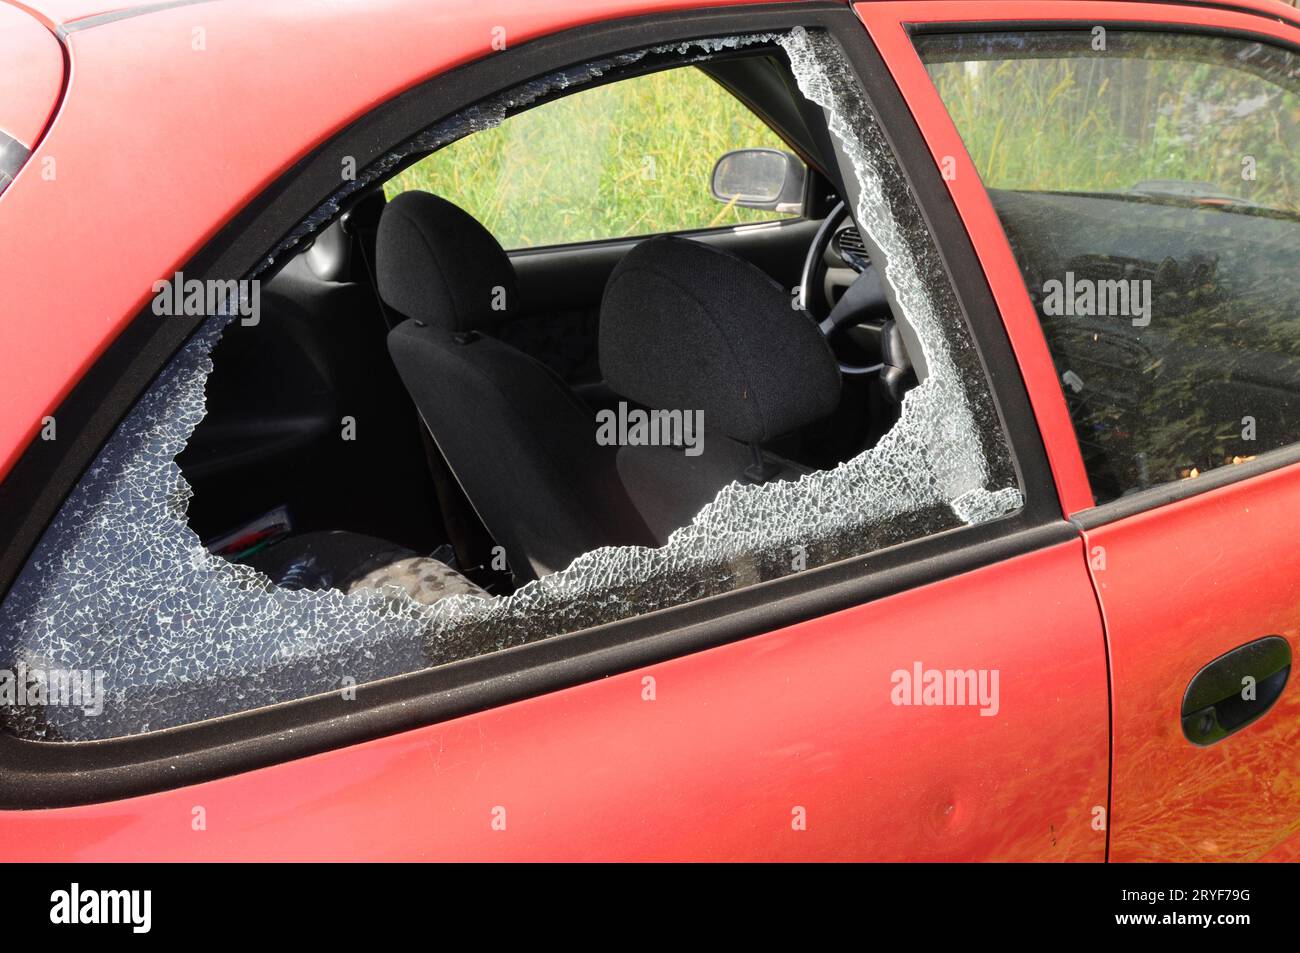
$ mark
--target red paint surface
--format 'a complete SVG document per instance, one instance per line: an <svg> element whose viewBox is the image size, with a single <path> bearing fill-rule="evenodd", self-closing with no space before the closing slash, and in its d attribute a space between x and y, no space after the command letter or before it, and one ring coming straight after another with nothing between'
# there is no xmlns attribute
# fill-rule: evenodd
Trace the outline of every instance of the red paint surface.
<svg viewBox="0 0 1300 953"><path fill-rule="evenodd" d="M659 858L1103 859L1106 837L1092 823L1108 796L1106 650L1082 542L1073 542L732 645L384 739L191 787L98 806L0 814L0 859L170 858ZM7 470L44 415L146 300L152 280L177 268L244 204L313 146L394 93L453 65L485 54L491 26L505 24L513 42L585 21L696 3L612 0L573 11L532 3L343 6L288 2L267 6L233 1L176 9L71 34L73 73L68 98L38 154L58 158L55 183L23 172L0 204L0 286L6 288L0 325L0 470ZM1107 546L1109 575L1096 574L1111 624L1116 683L1115 856L1172 855L1217 834L1214 856L1295 856L1294 827L1241 826L1247 799L1280 817L1296 817L1296 776L1276 766L1296 745L1294 692L1266 719L1213 749L1193 749L1182 740L1172 700L1199 666L1231 646L1269 632L1296 638L1296 599L1265 569L1264 553L1287 579L1300 579L1300 557L1283 552L1299 477L1295 468L1092 532L1088 544ZM1066 510L1088 504L1051 363L1000 229L989 236L976 189L965 183L952 191L986 266L1033 397ZM999 670L1000 714L982 718L974 707L904 707L891 704L892 671L925 667ZM937 3L921 7L930 19L1060 15L1142 19L1241 20L1264 32L1269 23L1240 13L1138 4ZM898 19L918 7L877 3L861 6L932 146L951 147L933 91L899 44ZM189 49L193 26L206 29L207 50ZM794 808L807 809L807 831L792 830ZM506 831L491 829L495 807L505 808ZM655 679L655 701L643 701L644 677ZM193 830L194 807L203 807L207 830ZM319 54L346 41L346 59Z"/></svg>
<svg viewBox="0 0 1300 953"><path fill-rule="evenodd" d="M1201 667L1231 649L1265 635L1284 635L1295 648L1300 617L1300 552L1293 541L1300 516L1300 467L1287 468L1089 531L1086 546L1107 568L1093 572L1106 623L1113 682L1114 761L1111 854L1112 860L1295 860L1300 855L1300 696L1292 684L1265 718L1211 748L1195 748L1182 735L1179 715L1186 686ZM873 3L856 6L900 82L937 162L945 155L958 157L958 175L949 188L976 246L1020 361L1067 512L1085 506L1086 481L1061 392L1034 312L1005 236L960 140L901 24L1055 19L1087 22L1140 21L1245 30L1300 44L1300 28L1273 20L1209 7L1123 3L1019 2L970 3L945 0L929 4ZM1297 23L1295 11L1274 2L1240 4Z"/></svg>
<svg viewBox="0 0 1300 953"><path fill-rule="evenodd" d="M115 803L51 811L0 813L0 859L711 859L1102 860L1106 834L1091 829L1092 809L1107 797L1107 694L1103 638L1080 543L1075 541L789 628L636 671L384 739L204 784ZM1000 712L987 718L971 707L904 707L891 704L892 672L920 662L927 668L998 668ZM194 807L205 809L207 830L191 829ZM806 809L807 830L792 830L794 808ZM506 831L491 829L496 807L505 808ZM655 679L655 701L642 700L646 676Z"/></svg>
<svg viewBox="0 0 1300 953"><path fill-rule="evenodd" d="M99 14L111 13L145 5L131 0L7 0L10 4L25 9L51 26L56 26Z"/></svg>
<svg viewBox="0 0 1300 953"><path fill-rule="evenodd" d="M1092 572L1105 610L1114 686L1114 789L1111 858L1120 861L1300 859L1300 696L1294 672L1277 705L1259 720L1211 747L1193 747L1182 735L1179 718L1184 690L1200 668L1233 648L1266 635L1280 635L1300 650L1300 546L1295 545L1300 518L1300 468L1299 464L1141 514L1086 533L1089 551L1104 557L1105 569Z"/></svg>
<svg viewBox="0 0 1300 953"><path fill-rule="evenodd" d="M59 97L64 71L62 51L54 35L34 18L16 8L0 4L0 101L0 129L30 149L35 144L48 122Z"/></svg>

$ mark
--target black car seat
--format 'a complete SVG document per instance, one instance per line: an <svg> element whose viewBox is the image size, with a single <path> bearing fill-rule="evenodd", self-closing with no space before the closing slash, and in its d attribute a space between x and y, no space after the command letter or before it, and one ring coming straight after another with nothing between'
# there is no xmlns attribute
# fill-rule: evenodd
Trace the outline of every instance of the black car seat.
<svg viewBox="0 0 1300 953"><path fill-rule="evenodd" d="M607 545L650 545L654 541L617 478L616 448L597 444L595 414L546 366L490 334L519 308L516 278L509 258L490 233L465 211L435 195L418 191L402 193L390 202L380 219L376 248L376 280L383 302L406 318L387 337L391 356L432 437L488 532L504 549L512 573L520 583L562 569L580 554Z"/></svg>
<svg viewBox="0 0 1300 953"><path fill-rule="evenodd" d="M550 369L489 333L518 309L515 275L508 257L488 231L460 208L429 193L407 192L394 199L381 217L376 249L378 287L385 304L408 318L388 335L390 354L438 448L490 534L504 547L513 573L522 582L566 567L576 556L604 546L660 545L730 482L797 478L807 469L762 450L763 443L829 415L839 402L839 366L811 317L790 307L790 296L761 270L737 257L702 244L670 237L650 239L632 249L609 277L601 308L599 347L601 370L612 389L643 409L703 413L703 451L693 456L680 446L611 446L598 443L595 413Z"/></svg>
<svg viewBox="0 0 1300 953"><path fill-rule="evenodd" d="M616 392L652 410L702 411L704 440L696 456L672 446L623 446L617 451L617 472L634 504L660 545L674 529L687 524L728 483L796 479L808 469L763 450L762 445L830 415L838 405L841 381L837 362L812 317L792 307L790 294L757 267L729 253L695 241L665 236L641 242L622 259L608 280L601 307L598 362L607 384Z"/></svg>

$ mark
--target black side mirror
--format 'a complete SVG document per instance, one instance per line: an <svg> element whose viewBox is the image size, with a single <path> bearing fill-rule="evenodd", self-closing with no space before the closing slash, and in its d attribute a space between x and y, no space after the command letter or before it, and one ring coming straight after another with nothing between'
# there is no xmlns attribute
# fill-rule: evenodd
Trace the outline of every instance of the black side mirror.
<svg viewBox="0 0 1300 953"><path fill-rule="evenodd" d="M787 213L802 212L806 168L796 156L786 151L766 148L752 148L727 152L714 165L711 182L711 193L720 202L741 207L770 210Z"/></svg>

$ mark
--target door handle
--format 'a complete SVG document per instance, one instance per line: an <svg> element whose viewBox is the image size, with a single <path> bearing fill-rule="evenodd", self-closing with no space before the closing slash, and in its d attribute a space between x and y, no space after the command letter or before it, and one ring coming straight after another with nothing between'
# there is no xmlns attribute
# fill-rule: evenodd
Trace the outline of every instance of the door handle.
<svg viewBox="0 0 1300 953"><path fill-rule="evenodd" d="M1234 649L1204 666L1189 683L1182 704L1181 719L1184 736L1198 746L1211 745L1255 721L1268 711L1280 696L1289 676L1292 657L1290 645L1284 638L1269 635Z"/></svg>

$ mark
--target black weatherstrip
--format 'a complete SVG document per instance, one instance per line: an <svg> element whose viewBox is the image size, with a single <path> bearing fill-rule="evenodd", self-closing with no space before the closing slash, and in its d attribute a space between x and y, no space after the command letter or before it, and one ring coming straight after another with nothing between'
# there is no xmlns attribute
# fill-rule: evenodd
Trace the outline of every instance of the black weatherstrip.
<svg viewBox="0 0 1300 953"><path fill-rule="evenodd" d="M457 113L494 92L562 67L625 51L684 40L805 26L837 35L904 164L976 339L1026 494L1026 507L1003 520L961 528L726 594L500 652L361 686L353 702L328 694L146 735L86 743L43 743L0 735L0 808L53 807L114 799L182 786L341 747L578 684L791 625L1079 537L1078 530L1062 518L1053 482L1017 365L981 269L936 167L898 91L857 18L841 3L800 3L663 14L583 27L524 44L455 69L393 99L353 124L300 162L231 222L184 269L186 276L222 280L247 275L280 240L336 190L341 160L350 156L363 169L435 119ZM196 325L178 316L160 322L145 308L57 410L61 433L72 439L34 442L0 489L0 537L8 542L0 560L0 592L6 591L60 504L138 397Z"/></svg>
<svg viewBox="0 0 1300 953"><path fill-rule="evenodd" d="M1071 516L1071 522L1083 529L1093 529L1153 509L1193 497L1215 489L1228 486L1289 466L1300 464L1300 444L1292 444L1260 455L1252 460L1239 464L1224 465L1196 476L1152 487L1076 513Z"/></svg>

